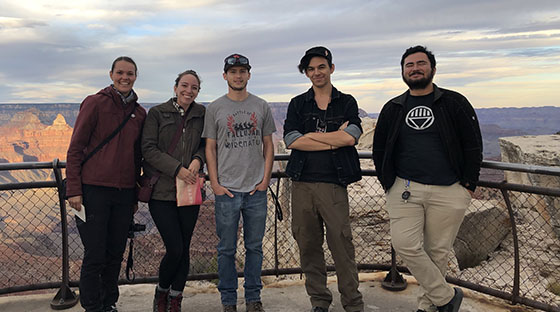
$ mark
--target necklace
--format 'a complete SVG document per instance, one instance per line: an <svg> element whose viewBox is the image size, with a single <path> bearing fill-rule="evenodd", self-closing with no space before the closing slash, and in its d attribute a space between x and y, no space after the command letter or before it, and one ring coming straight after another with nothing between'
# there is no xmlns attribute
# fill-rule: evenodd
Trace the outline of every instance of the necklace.
<svg viewBox="0 0 560 312"><path fill-rule="evenodd" d="M328 109L328 104L324 112L323 117L321 120L320 114L321 110L317 104L317 110L318 108L319 112L317 115L316 132L320 132L325 133L327 132L327 120L326 120Z"/></svg>

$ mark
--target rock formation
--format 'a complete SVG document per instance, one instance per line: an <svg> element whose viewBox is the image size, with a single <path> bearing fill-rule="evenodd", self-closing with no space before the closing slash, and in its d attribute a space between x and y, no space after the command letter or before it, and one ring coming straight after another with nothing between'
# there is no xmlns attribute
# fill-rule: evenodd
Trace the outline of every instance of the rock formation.
<svg viewBox="0 0 560 312"><path fill-rule="evenodd" d="M362 125L363 133L359 140L359 141L356 147L359 151L364 151L371 152L372 150L373 136L377 120L372 118L366 117L362 117Z"/></svg>
<svg viewBox="0 0 560 312"><path fill-rule="evenodd" d="M489 254L496 250L497 248L511 231L511 222L506 207L504 207L503 201L489 200L480 201L475 199L468 208L453 246L458 265L461 270L479 265L481 261L487 260Z"/></svg>
<svg viewBox="0 0 560 312"><path fill-rule="evenodd" d="M560 167L560 135L556 134L552 135L526 136L500 138L500 145L502 153L502 161L507 162L534 165ZM523 217L531 222L537 221L544 230L555 235L560 239L560 199L549 196L534 195L525 193L512 193L512 206L521 213ZM505 171L505 177L508 182L513 183L558 189L560 186L560 177L556 176L530 173L514 172Z"/></svg>
<svg viewBox="0 0 560 312"><path fill-rule="evenodd" d="M44 125L31 109L20 113L16 113L9 122L0 127L0 161L5 162L47 161L52 161L55 157L64 160L66 157L66 153L73 129L67 124L63 116L58 114L52 125Z"/></svg>

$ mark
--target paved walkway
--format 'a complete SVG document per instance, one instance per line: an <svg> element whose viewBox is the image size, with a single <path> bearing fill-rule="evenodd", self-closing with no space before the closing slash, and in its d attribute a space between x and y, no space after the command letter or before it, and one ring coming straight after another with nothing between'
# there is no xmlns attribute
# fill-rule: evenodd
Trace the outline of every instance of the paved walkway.
<svg viewBox="0 0 560 312"><path fill-rule="evenodd" d="M416 312L416 294L418 286L412 277L406 276L409 285L405 290L398 292L385 291L380 285L386 273L360 273L360 290L363 294L366 312ZM272 277L262 277L266 285L262 292L262 301L267 312L289 312L294 311L301 312L310 310L310 304L301 280L286 280L278 281ZM217 289L212 286L199 287L190 281L185 289L182 311L209 312L221 312L221 306ZM14 295L0 297L0 312L40 312L51 311L50 303L57 290L52 290L47 293ZM150 312L155 284L145 284L143 285L126 285L120 287L121 295L118 304L119 312ZM520 306L511 306L501 300L484 295L468 290L463 290L466 294L460 312L509 312L534 311ZM335 278L329 278L329 287L333 293L334 299L330 312L343 312L340 301ZM238 311L245 311L242 287L240 285ZM83 311L79 305L63 311L74 312Z"/></svg>

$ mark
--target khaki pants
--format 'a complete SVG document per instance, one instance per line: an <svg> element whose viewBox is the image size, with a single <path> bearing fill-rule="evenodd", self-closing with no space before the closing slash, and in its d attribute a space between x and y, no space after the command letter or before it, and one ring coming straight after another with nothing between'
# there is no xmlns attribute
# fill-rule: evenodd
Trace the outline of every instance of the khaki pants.
<svg viewBox="0 0 560 312"><path fill-rule="evenodd" d="M390 227L393 247L422 287L418 298L419 308L426 311L432 310L434 305L439 306L444 305L450 301L454 294L453 288L447 284L445 278L450 251L470 201L471 197L468 191L458 183L449 186L427 185L410 181L410 196L406 204L401 196L405 188L405 180L398 177L386 195L388 212L390 219Z"/></svg>
<svg viewBox="0 0 560 312"><path fill-rule="evenodd" d="M355 258L355 251L353 243L349 217L348 197L346 188L330 183L314 183L293 181L292 190L292 231L299 248L301 267L306 277L305 285L312 305L326 308L332 303L332 295L326 284L327 280L327 274L323 250L324 232L323 224L326 228L327 243L333 257L338 281L338 289L341 295L341 303L346 311L363 311L362 295L358 290L359 283Z"/></svg>

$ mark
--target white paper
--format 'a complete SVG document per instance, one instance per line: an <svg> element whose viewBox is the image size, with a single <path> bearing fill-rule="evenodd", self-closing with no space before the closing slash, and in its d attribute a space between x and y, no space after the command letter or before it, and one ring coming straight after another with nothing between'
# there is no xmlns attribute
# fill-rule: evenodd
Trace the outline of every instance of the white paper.
<svg viewBox="0 0 560 312"><path fill-rule="evenodd" d="M86 218L85 207L82 203L81 208L81 210L79 211L75 210L77 209L72 208L72 212L73 211L75 216L76 216L84 222L86 222Z"/></svg>

